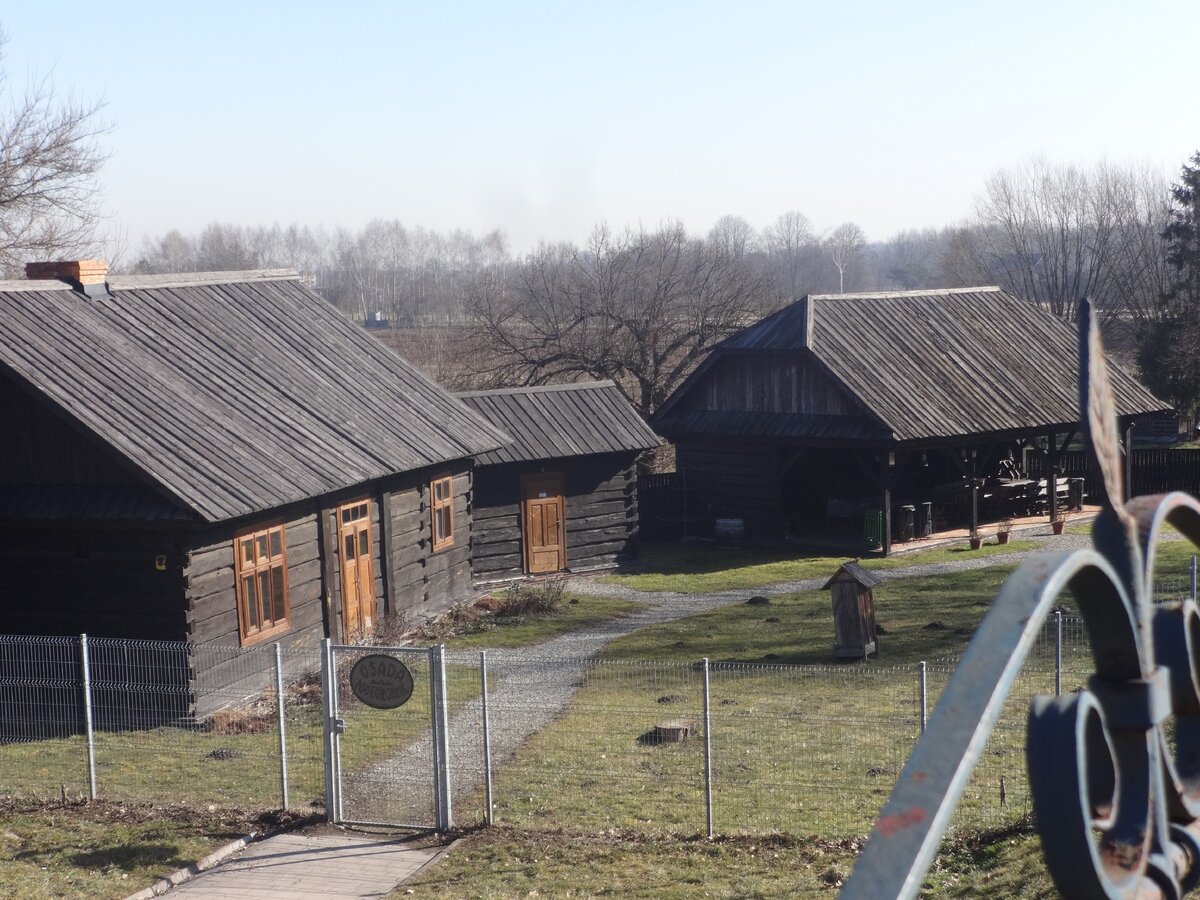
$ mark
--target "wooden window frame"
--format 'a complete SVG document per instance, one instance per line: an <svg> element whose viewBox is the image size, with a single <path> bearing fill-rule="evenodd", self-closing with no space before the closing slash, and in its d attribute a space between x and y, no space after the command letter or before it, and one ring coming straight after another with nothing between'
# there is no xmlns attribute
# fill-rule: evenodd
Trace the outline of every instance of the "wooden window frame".
<svg viewBox="0 0 1200 900"><path fill-rule="evenodd" d="M291 629L291 614L287 575L286 523L280 522L249 527L236 533L233 541L235 581L239 638L241 645L246 646L261 642ZM259 624L253 627L250 622L249 609L250 600L246 595L244 580L249 575L254 576L256 585L258 573L265 571L272 573L278 567L282 582L283 616L265 628L261 600L255 591ZM242 544L248 537L255 545L259 536L265 537L267 542L267 557L248 564L244 559ZM279 532L280 551L278 555L271 553L271 534Z"/></svg>
<svg viewBox="0 0 1200 900"><path fill-rule="evenodd" d="M455 542L454 517L453 505L454 499L453 474L444 474L431 479L429 490L430 502L430 517L432 544L432 550L436 552L454 546ZM446 511L448 527L446 533L440 537L438 524L439 514L442 510ZM446 498L438 499L438 486L446 485Z"/></svg>

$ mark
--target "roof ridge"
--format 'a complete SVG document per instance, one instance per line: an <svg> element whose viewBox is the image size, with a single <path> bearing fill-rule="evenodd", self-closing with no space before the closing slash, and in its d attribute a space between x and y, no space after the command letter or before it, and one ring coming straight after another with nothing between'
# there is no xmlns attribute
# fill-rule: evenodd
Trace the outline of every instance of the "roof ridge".
<svg viewBox="0 0 1200 900"><path fill-rule="evenodd" d="M833 294L815 294L807 295L807 299L814 300L875 299L902 297L936 296L941 295L992 292L1005 292L998 284L985 286L950 288L939 288L897 291L881 291Z"/></svg>
<svg viewBox="0 0 1200 900"><path fill-rule="evenodd" d="M608 379L598 381L567 383L470 391L454 392L456 397L479 397L550 392L557 391L570 391L596 389L616 386L614 381Z"/></svg>
<svg viewBox="0 0 1200 900"><path fill-rule="evenodd" d="M111 275L108 280L111 289L133 289L145 287L201 286L205 285L286 280L297 280L301 278L300 273L292 268L276 268L270 269L235 270L179 273L145 274L121 274Z"/></svg>

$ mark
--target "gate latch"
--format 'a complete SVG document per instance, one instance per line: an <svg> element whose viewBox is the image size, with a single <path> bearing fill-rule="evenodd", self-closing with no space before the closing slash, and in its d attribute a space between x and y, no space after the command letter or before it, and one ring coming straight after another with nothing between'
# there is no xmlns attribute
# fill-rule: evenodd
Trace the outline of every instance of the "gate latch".
<svg viewBox="0 0 1200 900"><path fill-rule="evenodd" d="M330 732L336 734L345 734L345 720L340 718L332 718L330 721Z"/></svg>

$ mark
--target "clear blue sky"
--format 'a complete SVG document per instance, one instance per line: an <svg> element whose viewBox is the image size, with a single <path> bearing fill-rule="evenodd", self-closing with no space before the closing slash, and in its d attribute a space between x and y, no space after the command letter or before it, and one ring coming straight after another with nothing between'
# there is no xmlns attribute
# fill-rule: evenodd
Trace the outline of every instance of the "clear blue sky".
<svg viewBox="0 0 1200 900"><path fill-rule="evenodd" d="M519 250L539 239L581 239L599 219L617 226L681 218L692 230L705 230L722 214L735 212L760 228L788 209L800 209L820 230L853 219L875 240L902 228L942 225L966 216L986 174L1039 153L1060 161L1139 160L1173 175L1200 144L1200 106L1194 56L1200 9L1197 0L985 3L827 0L823 2L383 3L350 2L60 3L38 0L0 9L11 86L51 73L58 89L106 99L111 159L104 173L106 207L133 243L173 226L193 231L209 221L359 226L377 216L435 228L504 229Z"/></svg>

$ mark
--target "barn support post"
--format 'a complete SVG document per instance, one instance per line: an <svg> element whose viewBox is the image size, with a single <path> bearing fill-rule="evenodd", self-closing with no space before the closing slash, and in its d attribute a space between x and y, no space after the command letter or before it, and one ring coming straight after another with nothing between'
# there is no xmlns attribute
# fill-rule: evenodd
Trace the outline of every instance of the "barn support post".
<svg viewBox="0 0 1200 900"><path fill-rule="evenodd" d="M706 832L709 839L714 838L713 793L713 769L711 731L711 701L710 678L710 663L709 658L704 658L702 663L703 685L704 750L705 799L706 811Z"/></svg>
<svg viewBox="0 0 1200 900"><path fill-rule="evenodd" d="M895 462L894 452L883 450L881 465L880 483L882 490L882 552L885 557L889 556L892 544L892 490Z"/></svg>
<svg viewBox="0 0 1200 900"><path fill-rule="evenodd" d="M485 821L488 826L493 825L493 787L490 736L490 723L488 689L487 651L480 651L479 659L481 686L482 742L483 748L483 765L485 784Z"/></svg>
<svg viewBox="0 0 1200 900"><path fill-rule="evenodd" d="M1133 421L1129 420L1126 424L1123 432L1124 446L1124 496L1122 500L1127 502L1134 496L1132 487L1133 471L1132 467L1133 453Z"/></svg>
<svg viewBox="0 0 1200 900"><path fill-rule="evenodd" d="M1050 432L1048 438L1047 497L1049 520L1053 523L1057 518L1058 512L1057 489L1057 481L1059 452L1056 433Z"/></svg>
<svg viewBox="0 0 1200 900"><path fill-rule="evenodd" d="M283 667L281 646L279 642L274 642L274 652L275 684L276 690L279 739L280 771L281 809L286 811L289 807L287 743L286 744L286 719L285 698L283 686Z"/></svg>
<svg viewBox="0 0 1200 900"><path fill-rule="evenodd" d="M94 802L97 798L96 756L94 735L93 703L88 642L86 633L80 635L80 642L84 712L89 778L89 798Z"/></svg>
<svg viewBox="0 0 1200 900"><path fill-rule="evenodd" d="M970 466L971 512L971 534L975 536L978 532L979 518L978 498L979 494L978 463L978 455L976 447L969 451Z"/></svg>
<svg viewBox="0 0 1200 900"><path fill-rule="evenodd" d="M1055 696L1061 696L1062 688L1062 647L1063 649L1062 611L1058 609L1054 610L1055 626Z"/></svg>

